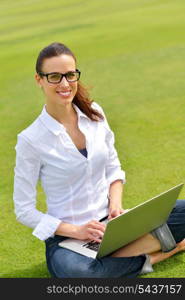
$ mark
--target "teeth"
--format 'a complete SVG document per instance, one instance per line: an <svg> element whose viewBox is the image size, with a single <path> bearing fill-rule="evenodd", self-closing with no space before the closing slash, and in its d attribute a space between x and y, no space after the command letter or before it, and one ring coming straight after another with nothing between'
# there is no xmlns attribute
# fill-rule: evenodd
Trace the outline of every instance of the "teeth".
<svg viewBox="0 0 185 300"><path fill-rule="evenodd" d="M66 96L70 95L70 91L66 91L68 92L57 92L61 95Z"/></svg>

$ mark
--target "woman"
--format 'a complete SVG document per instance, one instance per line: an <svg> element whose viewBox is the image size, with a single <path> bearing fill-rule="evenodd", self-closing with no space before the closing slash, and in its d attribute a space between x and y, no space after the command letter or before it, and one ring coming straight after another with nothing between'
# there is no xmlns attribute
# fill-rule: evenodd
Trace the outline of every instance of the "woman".
<svg viewBox="0 0 185 300"><path fill-rule="evenodd" d="M181 221L185 213L184 200L180 202L171 215L171 219L181 205L180 236L176 232L176 228L172 228L178 247L167 253L160 252L161 245L158 239L150 233L114 253L101 259L94 259L86 257L58 246L59 242L68 236L78 239L87 239L100 242L106 227L99 220L107 215L110 219L124 212L121 204L123 184L125 180L125 173L121 169L120 163L114 145L114 137L101 108L98 104L91 101L86 90L79 81L80 72L76 67L76 60L74 54L65 45L58 43L53 43L42 50L38 57L36 65L36 82L43 91L46 103L40 116L27 128L18 135L14 190L15 211L18 221L30 227L34 228L33 235L46 242L46 255L48 268L51 275L55 277L134 277L139 274L152 271L151 265L185 249L183 238L185 234L185 223ZM43 213L36 209L36 186L39 179L40 179L47 198L48 213Z"/></svg>

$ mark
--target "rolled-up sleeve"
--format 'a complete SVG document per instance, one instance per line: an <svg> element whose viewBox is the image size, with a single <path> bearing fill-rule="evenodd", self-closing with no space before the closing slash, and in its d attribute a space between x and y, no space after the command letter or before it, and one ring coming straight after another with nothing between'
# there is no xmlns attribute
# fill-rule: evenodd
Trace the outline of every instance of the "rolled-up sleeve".
<svg viewBox="0 0 185 300"><path fill-rule="evenodd" d="M16 161L14 181L14 190L13 194L14 206L16 217L19 222L25 225L34 229L33 234L35 236L41 240L44 240L53 235L57 228L61 222L61 220L40 211L36 207L36 203L37 185L41 168L41 162L40 157L36 150L32 146L32 145L21 136L18 136L18 141L16 147Z"/></svg>
<svg viewBox="0 0 185 300"><path fill-rule="evenodd" d="M108 144L109 155L106 166L106 176L108 183L109 184L110 184L117 180L121 180L124 184L126 181L125 176L125 172L122 170L120 160L119 160L117 152L114 146L115 141L114 137L114 133L108 127L108 130L106 138L107 146Z"/></svg>
<svg viewBox="0 0 185 300"><path fill-rule="evenodd" d="M93 102L93 108L94 108L100 112L103 116L104 118L103 122L102 120L106 133L106 143L108 148L109 154L106 166L106 177L109 185L110 184L116 180L120 180L124 183L126 182L125 173L126 172L122 170L120 160L119 160L117 152L114 145L115 143L114 133L112 131L108 123L104 112L102 108L95 102Z"/></svg>

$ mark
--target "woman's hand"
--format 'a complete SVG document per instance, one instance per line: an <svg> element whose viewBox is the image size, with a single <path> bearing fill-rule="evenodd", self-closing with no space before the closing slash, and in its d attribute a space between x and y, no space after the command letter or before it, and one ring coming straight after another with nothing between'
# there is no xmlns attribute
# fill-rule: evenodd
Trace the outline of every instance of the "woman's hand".
<svg viewBox="0 0 185 300"><path fill-rule="evenodd" d="M118 206L119 207L111 207L110 205L109 209L109 213L108 218L109 220L118 216L128 211L128 209L124 210L123 208Z"/></svg>
<svg viewBox="0 0 185 300"><path fill-rule="evenodd" d="M100 243L102 239L105 229L106 225L98 221L94 220L92 220L86 224L79 226L78 227L76 237L77 239L93 241L98 242Z"/></svg>

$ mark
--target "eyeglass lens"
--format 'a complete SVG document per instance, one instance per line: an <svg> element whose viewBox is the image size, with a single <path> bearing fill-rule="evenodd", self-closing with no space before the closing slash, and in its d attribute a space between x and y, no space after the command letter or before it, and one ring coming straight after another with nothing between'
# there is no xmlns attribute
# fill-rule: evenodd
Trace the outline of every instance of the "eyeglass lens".
<svg viewBox="0 0 185 300"><path fill-rule="evenodd" d="M65 76L66 80L70 82L76 81L78 80L80 75L79 72L70 72L66 73L65 75L63 75L59 73L48 74L48 81L52 83L59 83L62 79L63 76Z"/></svg>

